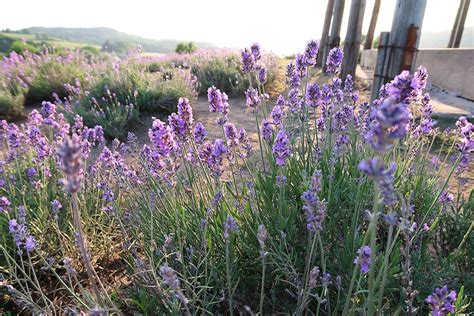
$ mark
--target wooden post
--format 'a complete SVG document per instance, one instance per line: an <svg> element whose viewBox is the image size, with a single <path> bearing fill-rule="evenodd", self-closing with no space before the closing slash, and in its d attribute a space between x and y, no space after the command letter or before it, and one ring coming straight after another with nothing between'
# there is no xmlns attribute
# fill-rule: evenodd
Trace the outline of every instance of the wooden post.
<svg viewBox="0 0 474 316"><path fill-rule="evenodd" d="M372 48L374 33L377 22L379 12L380 8L381 0L375 0L369 27L366 38L365 42L364 49L370 49Z"/></svg>
<svg viewBox="0 0 474 316"><path fill-rule="evenodd" d="M325 52L324 52L327 47L328 38L330 25L331 23L334 7L334 0L328 0L328 3L326 8L325 19L324 21L322 33L320 41L320 48L318 54L318 65L322 65L321 66L325 64L324 55L325 57Z"/></svg>
<svg viewBox="0 0 474 316"><path fill-rule="evenodd" d="M340 32L344 10L345 0L335 0L334 13L330 33L328 44L326 47L325 52L323 59L326 60L329 52L333 47L339 46L340 42ZM326 71L326 67L324 64L324 72Z"/></svg>
<svg viewBox="0 0 474 316"><path fill-rule="evenodd" d="M466 18L470 3L470 0L461 0L460 5L458 9L455 22L451 33L450 38L448 45L448 48L459 48L462 37L463 32L464 30L464 26Z"/></svg>
<svg viewBox="0 0 474 316"><path fill-rule="evenodd" d="M365 12L366 0L352 0L351 7L345 41L344 42L344 57L342 65L342 78L344 78L349 74L354 77L356 69L360 45L361 43L361 32L364 13Z"/></svg>
<svg viewBox="0 0 474 316"><path fill-rule="evenodd" d="M381 32L379 39L379 43L377 55L377 59L374 71L374 77L372 86L371 97L371 101L375 100L379 95L379 91L385 81L385 74L388 67L389 62L388 58L388 46L390 34L389 32Z"/></svg>
<svg viewBox="0 0 474 316"><path fill-rule="evenodd" d="M400 73L408 37L410 27L415 27L420 33L422 26L427 0L398 0L397 3L390 33L389 46L390 46L389 53L390 62L387 74L387 80L390 80ZM419 35L417 37L413 47L416 53L419 43ZM416 55L414 54L411 67L413 67L415 63Z"/></svg>

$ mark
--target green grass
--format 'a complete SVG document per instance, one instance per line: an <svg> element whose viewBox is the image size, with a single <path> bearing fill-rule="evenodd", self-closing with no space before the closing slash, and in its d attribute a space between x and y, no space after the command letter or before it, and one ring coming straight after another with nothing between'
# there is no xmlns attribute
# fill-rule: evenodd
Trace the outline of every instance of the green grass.
<svg viewBox="0 0 474 316"><path fill-rule="evenodd" d="M37 39L36 35L34 34L19 33L1 32L0 34L16 39L21 40L25 39L29 42L38 43L45 43L50 45L56 48L74 49L81 48L87 46L91 46L98 49L102 48L98 45L82 42L69 41L64 39L49 37L48 39L44 40Z"/></svg>

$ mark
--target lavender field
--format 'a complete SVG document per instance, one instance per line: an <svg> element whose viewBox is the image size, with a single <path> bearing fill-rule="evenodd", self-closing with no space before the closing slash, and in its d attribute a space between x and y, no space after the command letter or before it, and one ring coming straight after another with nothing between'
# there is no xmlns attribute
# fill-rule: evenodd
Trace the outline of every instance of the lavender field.
<svg viewBox="0 0 474 316"><path fill-rule="evenodd" d="M239 315L350 316L409 315L449 316L474 314L474 43L474 13L468 0L439 1L417 0L324 0L260 1L244 0L106 1L83 0L75 3L25 0L0 3L0 315L135 315Z"/></svg>
<svg viewBox="0 0 474 316"><path fill-rule="evenodd" d="M473 186L467 180L474 147L474 125L462 116L451 128L439 128L433 119L429 93L423 92L429 80L429 69L420 66L414 74L404 71L381 89L380 97L372 102L362 101L351 76L340 77L343 52L337 47L328 52L326 73L316 66L320 41L309 41L302 53L287 61L264 51L257 43L241 50L207 50L188 54L144 57L134 50L117 59L107 55L90 55L80 49L61 56L52 52L11 54L0 61L0 100L2 147L0 191L1 267L0 309L11 314L86 314L90 315L231 314L361 315L388 314L452 315L472 312L474 199ZM192 115L207 96L208 114ZM247 106L234 105L239 99Z"/></svg>

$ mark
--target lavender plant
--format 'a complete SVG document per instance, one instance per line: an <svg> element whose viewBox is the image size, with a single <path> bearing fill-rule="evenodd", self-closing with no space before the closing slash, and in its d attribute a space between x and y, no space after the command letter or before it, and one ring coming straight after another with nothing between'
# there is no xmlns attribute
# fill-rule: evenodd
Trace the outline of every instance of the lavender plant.
<svg viewBox="0 0 474 316"><path fill-rule="evenodd" d="M453 184L467 190L465 178L474 147L474 126L465 118L460 118L452 135L437 151L432 144L442 133L431 118L429 95L423 94L428 72L421 66L415 74L404 72L383 87L380 98L371 103L360 102L352 77L337 78L343 55L337 47L328 56L328 73L315 79L319 43L312 40L287 68L288 95L278 97L270 111L271 101L265 93L266 71L260 47L257 43L241 51L241 70L248 79L245 96L249 114L255 118L257 134L253 135L230 120L233 108L224 89L207 87L210 114L216 118L215 126L206 126L193 115L192 98L180 98L168 122L155 118L149 130L147 143L139 144L136 136L128 133L126 141L115 140L107 147L102 126L87 126L79 115L69 123L61 109L73 105L72 98L62 104L45 102L41 111L32 111L26 124L19 126L3 121L1 125L6 147L1 165L0 215L4 276L1 283L16 305L35 313L110 312L157 314L246 313L257 314L380 314L430 312L435 316L472 311L467 297L472 296L472 234L473 196L454 194ZM122 278L110 278L110 269ZM57 184L65 176L65 187Z"/></svg>

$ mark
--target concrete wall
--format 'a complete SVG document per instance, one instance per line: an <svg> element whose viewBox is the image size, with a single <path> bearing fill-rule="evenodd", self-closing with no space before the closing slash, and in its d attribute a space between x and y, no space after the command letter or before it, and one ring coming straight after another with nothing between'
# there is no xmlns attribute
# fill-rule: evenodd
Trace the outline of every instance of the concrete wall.
<svg viewBox="0 0 474 316"><path fill-rule="evenodd" d="M429 76L428 82L443 89L453 92L467 99L474 100L474 49L420 49L417 55L416 66L422 65L427 68ZM360 63L363 68L374 69L376 63L377 53L377 49L372 50L363 50Z"/></svg>

